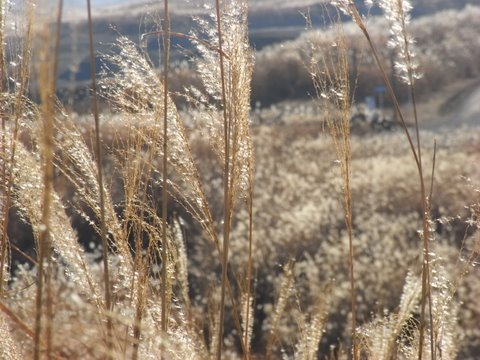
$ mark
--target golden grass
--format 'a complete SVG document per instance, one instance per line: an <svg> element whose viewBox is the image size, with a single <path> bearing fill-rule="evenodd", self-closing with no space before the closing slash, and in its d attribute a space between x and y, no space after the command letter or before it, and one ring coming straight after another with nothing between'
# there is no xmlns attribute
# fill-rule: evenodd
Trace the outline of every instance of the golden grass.
<svg viewBox="0 0 480 360"><path fill-rule="evenodd" d="M19 70L8 68L2 48L2 66L19 84L12 87L2 80L2 190L2 237L0 323L0 355L7 359L35 358L56 359L144 358L187 359L367 358L371 359L450 358L471 356L480 348L473 319L480 318L469 294L478 292L477 276L479 202L476 163L479 135L477 130L437 133L435 148L421 142L435 135L420 129L418 119L408 122L401 111L363 19L350 2L336 2L352 17L369 42L389 90L404 131L358 137L350 133L351 98L347 45L340 26L334 48L311 47L309 67L330 140L313 124L261 125L251 129L250 108L253 53L248 44L248 4L235 1L216 2L213 17L198 19L199 28L189 35L200 55L195 61L203 87L188 89L188 114L177 109L169 91L169 8L165 0L163 29L149 33L163 37L163 72L159 76L146 52L129 40L120 36L110 53L102 56L117 68L99 80L98 90L114 112L101 114L96 107L97 78L92 65L92 113L95 121L84 123L55 100L56 61L58 42L45 38L46 31L33 32L34 14L30 11L24 35ZM9 228L9 213L16 210L33 230L34 263L13 268L7 253L19 240ZM401 31L405 70L414 100L414 66L411 60L406 26ZM38 104L27 98L27 86L32 76L42 87ZM90 62L96 64L92 26L90 22ZM39 55L37 71L31 71L31 52ZM72 219L80 219L87 231L73 228ZM407 123L416 123L413 136ZM33 39L39 39L39 47L33 47ZM56 24L60 24L61 1Z"/></svg>

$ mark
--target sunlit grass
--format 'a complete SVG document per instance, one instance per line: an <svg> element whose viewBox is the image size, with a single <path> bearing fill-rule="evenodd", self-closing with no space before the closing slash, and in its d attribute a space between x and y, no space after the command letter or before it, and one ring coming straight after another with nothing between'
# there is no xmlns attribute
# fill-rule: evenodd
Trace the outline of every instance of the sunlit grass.
<svg viewBox="0 0 480 360"><path fill-rule="evenodd" d="M98 92L109 109L81 119L56 100L49 59L43 52L50 44L38 27L20 27L22 37L6 38L2 52L1 141L2 159L2 285L0 305L0 357L7 359L43 358L90 359L118 358L211 359L419 358L473 358L480 348L476 299L480 294L478 282L479 151L480 133L476 127L442 131L412 130L413 118L392 132L352 134L349 123L353 88L348 65L349 45L339 24L334 45L311 47L304 70L314 78L319 106L304 117L300 111L288 115L296 120L252 125L250 109L254 54L248 43L248 7L240 1L219 2L218 13L198 20L198 27L190 36L200 55L191 61L203 85L185 89L187 109L178 109L168 86L168 53L161 75L144 49L121 35L103 57L104 64ZM168 49L168 24L151 32ZM29 83L44 85L39 101L29 96ZM52 18L30 14L30 24L55 22ZM408 84L414 83L414 70L403 57ZM22 238L19 228L32 235L32 239ZM434 179L429 178L435 153ZM2 20L9 12L2 2ZM13 213L20 215L23 222L14 221ZM363 31L363 19L355 19ZM0 32L6 34L4 20Z"/></svg>

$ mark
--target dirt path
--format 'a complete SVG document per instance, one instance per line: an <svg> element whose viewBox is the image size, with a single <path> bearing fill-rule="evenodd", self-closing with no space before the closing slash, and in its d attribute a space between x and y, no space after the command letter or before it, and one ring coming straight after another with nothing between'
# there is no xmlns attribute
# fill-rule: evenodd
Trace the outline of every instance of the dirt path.
<svg viewBox="0 0 480 360"><path fill-rule="evenodd" d="M469 81L462 87L449 96L442 103L435 112L435 114L425 127L431 130L439 130L442 128L455 128L461 126L472 126L476 127L480 126L480 80L477 79Z"/></svg>
<svg viewBox="0 0 480 360"><path fill-rule="evenodd" d="M434 93L429 96L428 100L417 103L417 111L420 129L424 130L444 133L456 128L463 127L474 128L480 130L480 77L467 80L460 80L443 88L439 91ZM400 106L408 127L413 129L414 118L411 104L406 103ZM395 123L397 128L399 128L399 124ZM369 127L364 133L370 131Z"/></svg>
<svg viewBox="0 0 480 360"><path fill-rule="evenodd" d="M470 94L467 94L464 100L460 105L458 109L458 118L466 123L471 123L475 125L480 125L480 84L477 85Z"/></svg>

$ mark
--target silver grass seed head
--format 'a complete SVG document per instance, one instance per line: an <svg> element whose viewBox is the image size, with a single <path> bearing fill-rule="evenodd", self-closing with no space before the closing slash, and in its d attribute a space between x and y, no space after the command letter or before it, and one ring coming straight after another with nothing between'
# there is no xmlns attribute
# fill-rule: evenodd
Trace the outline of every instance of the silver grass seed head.
<svg viewBox="0 0 480 360"><path fill-rule="evenodd" d="M397 60L395 64L399 77L408 85L412 85L413 82L422 76L418 71L418 64L413 50L415 43L414 39L407 31L406 26L410 23L412 6L408 0L379 0L378 5L384 12L387 19L390 23L390 39L388 43L389 47L397 52Z"/></svg>
<svg viewBox="0 0 480 360"><path fill-rule="evenodd" d="M355 4L353 0L334 0L330 3L337 8L345 15L353 17L353 13L352 10L354 6L355 8Z"/></svg>

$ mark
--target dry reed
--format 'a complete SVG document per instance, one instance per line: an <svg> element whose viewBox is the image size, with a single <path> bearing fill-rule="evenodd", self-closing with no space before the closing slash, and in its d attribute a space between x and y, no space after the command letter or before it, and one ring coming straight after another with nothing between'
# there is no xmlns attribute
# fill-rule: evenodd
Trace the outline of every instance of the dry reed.
<svg viewBox="0 0 480 360"><path fill-rule="evenodd" d="M334 148L310 132L315 127L262 125L254 129L261 166L255 167L253 134L250 125L250 84L253 71L253 54L248 42L247 2L239 1L217 1L210 17L199 19L200 28L190 34L178 34L170 29L169 1L164 2L163 30L149 32L163 48L163 72L159 75L146 52L121 35L104 58L104 75L97 89L116 114L102 117L97 105L96 61L90 3L88 9L94 124L83 123L59 105L55 93L62 1L57 16L56 44L40 36L40 48L32 48L34 16L30 12L22 46L23 61L16 74L17 86L5 81L6 53L1 49L2 110L10 119L2 122L2 214L0 330L0 355L9 358L150 358L183 359L280 357L312 360L321 356L348 357L343 348L350 345L352 358L453 358L459 355L457 316L461 316L455 297L460 286L446 275L452 268L442 257L451 257L453 246L433 239L435 222L429 215L433 210L434 178L450 174L439 166L435 147L428 198L423 178L426 164L416 113L413 138L401 112L399 118L408 141L400 141L394 134L363 139L350 135L351 95L347 46L340 26L334 48L311 47L310 70ZM170 92L170 36L192 40L200 55L195 61L204 88L189 88L188 97L196 121L187 124L188 115L178 110ZM7 231L10 207L16 209L23 220L31 226L37 253L33 271L21 266L13 277L9 278L9 244ZM408 8L401 7L402 12L386 15L399 25L396 45L413 101L416 70L406 29ZM399 152L411 148L421 183L423 241L422 254L409 249L415 226L413 171ZM42 86L40 107L26 97L30 74L30 53L36 51L45 58L33 74ZM353 18L371 45L371 52L381 67L381 59L353 2L335 2ZM90 253L79 243L88 240L72 226L70 216L81 219L102 245ZM409 272L400 295L404 274L420 256L422 272ZM386 141L396 146L392 153L378 155ZM1 1L0 39L4 39L4 7ZM387 165L396 166L405 177L385 171ZM276 276L275 266L287 259L282 275ZM389 199L370 199L382 191L390 192ZM336 201L334 188L342 187L341 202ZM374 308L381 311L370 320L364 318ZM399 105L387 81L387 88L398 111ZM377 187L369 176L386 183ZM468 260L469 267L476 257L474 249ZM372 266L382 269L380 276L371 271ZM396 193L397 180L406 184ZM326 349L339 341L337 349ZM378 291L386 298L375 298Z"/></svg>

